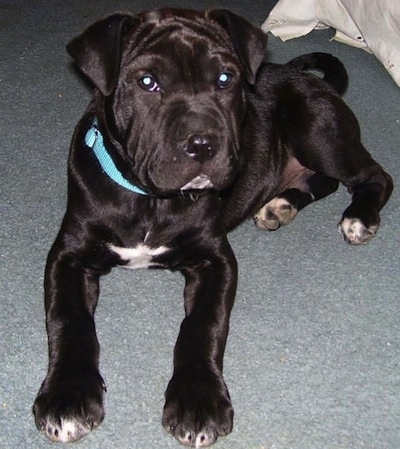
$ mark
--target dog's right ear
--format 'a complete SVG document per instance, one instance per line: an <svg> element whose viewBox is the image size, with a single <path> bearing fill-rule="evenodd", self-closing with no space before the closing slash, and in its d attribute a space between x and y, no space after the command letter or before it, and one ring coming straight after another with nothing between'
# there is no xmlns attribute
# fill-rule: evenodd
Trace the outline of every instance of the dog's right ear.
<svg viewBox="0 0 400 449"><path fill-rule="evenodd" d="M81 70L105 96L110 95L114 91L119 74L122 51L122 42L125 35L140 23L140 19L131 15L123 14L114 14L91 25L67 45L67 51Z"/></svg>

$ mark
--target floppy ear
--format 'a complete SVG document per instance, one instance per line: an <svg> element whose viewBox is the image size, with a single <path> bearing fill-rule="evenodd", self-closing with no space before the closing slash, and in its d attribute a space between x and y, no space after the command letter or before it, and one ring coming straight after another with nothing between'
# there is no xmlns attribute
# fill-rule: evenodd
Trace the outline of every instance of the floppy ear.
<svg viewBox="0 0 400 449"><path fill-rule="evenodd" d="M67 51L81 70L94 84L103 94L107 96L113 92L119 75L122 51L122 41L127 32L139 23L139 19L129 15L123 14L116 14L96 22L90 26L70 42L67 46Z"/></svg>
<svg viewBox="0 0 400 449"><path fill-rule="evenodd" d="M258 28L254 26L245 19L227 10L220 9L206 11L206 17L216 22L225 29L228 33L234 46L235 50L244 69L246 79L250 84L254 84L257 71L264 57L267 40L267 36Z"/></svg>

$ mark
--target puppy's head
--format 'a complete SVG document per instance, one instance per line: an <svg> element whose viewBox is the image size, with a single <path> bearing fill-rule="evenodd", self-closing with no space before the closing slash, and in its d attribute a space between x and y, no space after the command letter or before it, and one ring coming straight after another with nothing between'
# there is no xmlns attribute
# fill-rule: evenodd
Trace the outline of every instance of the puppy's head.
<svg viewBox="0 0 400 449"><path fill-rule="evenodd" d="M162 9L135 16L116 14L95 23L69 44L67 48L77 65L92 82L97 90L98 118L118 152L119 168L126 177L153 194L167 195L184 190L224 189L232 182L239 163L240 129L245 110L245 97L246 85L255 83L257 70L263 58L266 40L265 35L242 18L226 10L197 11Z"/></svg>

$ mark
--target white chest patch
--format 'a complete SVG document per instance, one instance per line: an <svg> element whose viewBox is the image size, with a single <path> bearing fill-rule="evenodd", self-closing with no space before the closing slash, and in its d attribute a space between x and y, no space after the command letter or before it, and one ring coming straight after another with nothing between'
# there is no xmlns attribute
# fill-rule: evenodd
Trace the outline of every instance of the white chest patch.
<svg viewBox="0 0 400 449"><path fill-rule="evenodd" d="M120 247L112 245L109 246L110 250L119 255L119 257L127 264L121 265L125 268L134 269L146 268L157 265L157 263L152 262L153 258L161 255L168 251L169 248L165 246L161 246L156 248L152 248L140 242L136 247L132 248L128 248Z"/></svg>

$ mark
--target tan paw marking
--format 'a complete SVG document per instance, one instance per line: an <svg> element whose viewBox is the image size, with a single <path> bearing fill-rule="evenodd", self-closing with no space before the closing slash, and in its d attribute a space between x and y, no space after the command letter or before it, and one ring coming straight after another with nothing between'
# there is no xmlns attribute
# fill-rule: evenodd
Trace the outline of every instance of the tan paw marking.
<svg viewBox="0 0 400 449"><path fill-rule="evenodd" d="M276 197L264 205L254 216L254 221L256 225L259 229L264 229L272 231L278 229L282 225L287 225L294 219L297 214L297 209L292 206L286 199L282 198Z"/></svg>
<svg viewBox="0 0 400 449"><path fill-rule="evenodd" d="M365 244L369 242L375 235L379 226L378 225L374 225L367 228L361 220L356 218L345 218L339 225L339 231L347 242L354 245Z"/></svg>

